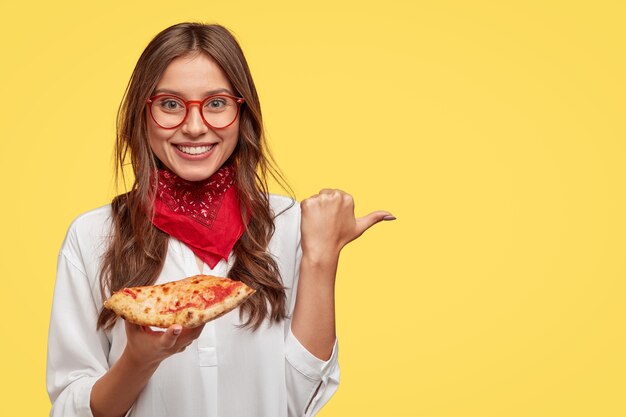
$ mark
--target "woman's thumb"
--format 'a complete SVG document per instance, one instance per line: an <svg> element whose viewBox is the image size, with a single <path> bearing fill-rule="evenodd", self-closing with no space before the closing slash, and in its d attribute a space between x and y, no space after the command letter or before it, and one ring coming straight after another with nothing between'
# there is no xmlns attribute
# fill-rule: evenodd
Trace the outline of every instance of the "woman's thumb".
<svg viewBox="0 0 626 417"><path fill-rule="evenodd" d="M356 219L357 232L359 236L375 224L381 221L386 220L395 220L396 218L390 213L386 211L376 211L364 216Z"/></svg>
<svg viewBox="0 0 626 417"><path fill-rule="evenodd" d="M176 324L169 327L163 335L162 337L163 347L168 348L173 347L176 342L178 338L182 331L182 325Z"/></svg>

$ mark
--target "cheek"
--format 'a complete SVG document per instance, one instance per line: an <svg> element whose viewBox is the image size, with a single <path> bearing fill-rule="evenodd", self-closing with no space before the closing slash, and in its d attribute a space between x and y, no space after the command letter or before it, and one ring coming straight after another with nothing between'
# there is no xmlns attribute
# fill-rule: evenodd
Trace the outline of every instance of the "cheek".
<svg viewBox="0 0 626 417"><path fill-rule="evenodd" d="M147 128L148 141L149 145L153 152L157 154L162 153L162 150L167 144L168 135L161 129L156 128L150 124L149 124Z"/></svg>
<svg viewBox="0 0 626 417"><path fill-rule="evenodd" d="M239 137L239 129L238 125L236 126L230 126L234 128L231 131L229 126L229 131L227 135L225 135L224 140L227 145L226 147L228 148L230 154L232 154L237 145Z"/></svg>
<svg viewBox="0 0 626 417"><path fill-rule="evenodd" d="M148 143L151 153L156 159L158 164L162 164L172 169L169 162L171 156L168 156L169 154L166 148L168 146L167 137L163 137L155 128L151 130L149 126L147 130L148 139Z"/></svg>

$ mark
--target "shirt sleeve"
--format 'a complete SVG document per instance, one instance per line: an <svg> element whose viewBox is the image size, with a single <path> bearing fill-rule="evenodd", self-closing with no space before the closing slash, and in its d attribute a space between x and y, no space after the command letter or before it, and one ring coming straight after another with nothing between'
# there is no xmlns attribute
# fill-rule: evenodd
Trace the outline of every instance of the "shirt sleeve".
<svg viewBox="0 0 626 417"><path fill-rule="evenodd" d="M336 339L331 356L327 361L323 361L312 354L300 343L291 330L291 317L294 311L296 295L302 252L300 242L300 216L298 213L298 224L297 231L298 235L294 269L293 291L289 308L289 317L287 321L285 334L286 376L288 400L288 417L310 417L316 415L337 390L339 382L338 343Z"/></svg>
<svg viewBox="0 0 626 417"><path fill-rule="evenodd" d="M288 417L301 416L308 417L316 415L319 411L329 400L338 388L339 380L339 370L337 358L337 340L335 342L331 356L327 361L321 360L310 353L296 338L289 327L286 338L286 378L288 389Z"/></svg>
<svg viewBox="0 0 626 417"><path fill-rule="evenodd" d="M48 351L46 381L49 395L52 404L51 417L92 417L90 406L90 396L93 385L109 368L107 359L110 345L105 333L96 329L96 324L99 312L92 287L82 264L77 256L67 249L67 240L71 238L71 229L58 258L57 276L54 293L48 340Z"/></svg>

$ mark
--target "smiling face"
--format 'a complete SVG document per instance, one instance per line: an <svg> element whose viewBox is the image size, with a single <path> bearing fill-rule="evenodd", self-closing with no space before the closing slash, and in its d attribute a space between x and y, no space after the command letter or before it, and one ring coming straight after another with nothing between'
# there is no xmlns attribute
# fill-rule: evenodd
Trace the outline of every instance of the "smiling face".
<svg viewBox="0 0 626 417"><path fill-rule="evenodd" d="M169 169L181 178L190 181L202 181L214 174L232 154L237 144L239 131L239 117L227 128L215 129L207 126L202 119L200 106L192 105L184 123L173 129L163 129L147 114L147 128L150 147L159 160ZM234 89L223 71L216 62L204 54L199 53L175 58L165 70L153 94L172 94L187 100L202 100L210 95L220 93L235 96Z"/></svg>

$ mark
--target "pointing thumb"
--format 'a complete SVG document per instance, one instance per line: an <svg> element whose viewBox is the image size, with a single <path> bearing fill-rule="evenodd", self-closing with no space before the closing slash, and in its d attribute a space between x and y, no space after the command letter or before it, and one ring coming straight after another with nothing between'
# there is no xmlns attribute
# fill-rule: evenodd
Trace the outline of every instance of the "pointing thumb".
<svg viewBox="0 0 626 417"><path fill-rule="evenodd" d="M386 211L376 211L364 216L356 219L356 223L357 231L359 236L375 224L381 221L386 220L395 220L396 218L390 213Z"/></svg>

